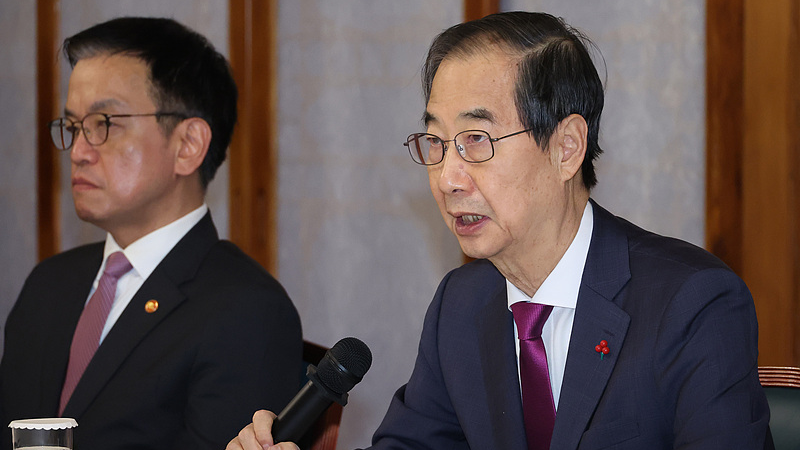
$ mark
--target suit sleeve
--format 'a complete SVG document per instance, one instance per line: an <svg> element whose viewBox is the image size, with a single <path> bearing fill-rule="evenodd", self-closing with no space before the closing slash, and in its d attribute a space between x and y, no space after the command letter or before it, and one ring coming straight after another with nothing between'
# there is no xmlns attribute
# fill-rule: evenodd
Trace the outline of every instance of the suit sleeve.
<svg viewBox="0 0 800 450"><path fill-rule="evenodd" d="M258 286L240 287L221 293L220 298L237 299L219 310L217 317L209 322L201 332L204 338L189 378L185 416L185 427L181 436L177 437L175 449L224 448L233 435L251 421L253 412L264 407L279 412L300 388L302 343L301 326L296 310L282 289L264 289Z"/></svg>
<svg viewBox="0 0 800 450"><path fill-rule="evenodd" d="M409 382L395 393L386 416L374 436L372 449L424 449L469 449L464 435L448 394L439 363L438 342L438 328L443 296L450 274L441 283L426 314L416 362Z"/></svg>
<svg viewBox="0 0 800 450"><path fill-rule="evenodd" d="M667 407L674 409L674 449L762 449L769 418L769 410L757 376L757 321L752 297L743 282L730 271L722 269L709 269L692 274L674 296L656 329L656 381Z"/></svg>

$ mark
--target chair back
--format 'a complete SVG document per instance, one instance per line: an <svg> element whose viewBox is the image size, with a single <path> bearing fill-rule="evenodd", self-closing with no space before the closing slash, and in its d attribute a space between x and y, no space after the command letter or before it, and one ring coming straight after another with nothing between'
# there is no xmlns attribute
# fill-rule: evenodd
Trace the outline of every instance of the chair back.
<svg viewBox="0 0 800 450"><path fill-rule="evenodd" d="M337 442L340 423L343 409L342 405L334 402L311 427L299 444L302 449L313 450L335 450ZM306 369L309 364L318 365L328 350L328 348L319 345L308 341L304 341L303 346L303 359L304 365L302 373L303 381L303 385L309 381L306 377Z"/></svg>
<svg viewBox="0 0 800 450"><path fill-rule="evenodd" d="M770 408L771 419L769 425L776 450L800 450L800 368L792 367L762 366L758 368L760 383L764 388Z"/></svg>

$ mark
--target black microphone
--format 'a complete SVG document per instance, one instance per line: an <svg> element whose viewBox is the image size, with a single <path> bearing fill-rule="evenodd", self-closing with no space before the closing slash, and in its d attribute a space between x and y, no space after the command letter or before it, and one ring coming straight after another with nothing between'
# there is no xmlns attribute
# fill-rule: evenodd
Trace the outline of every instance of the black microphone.
<svg viewBox="0 0 800 450"><path fill-rule="evenodd" d="M354 337L348 337L342 339L327 351L317 367L309 365L307 371L308 382L281 412L273 423L272 430L274 443L288 441L297 442L314 422L334 401L344 406L347 402L348 392L361 380L370 367L373 355L365 343Z"/></svg>

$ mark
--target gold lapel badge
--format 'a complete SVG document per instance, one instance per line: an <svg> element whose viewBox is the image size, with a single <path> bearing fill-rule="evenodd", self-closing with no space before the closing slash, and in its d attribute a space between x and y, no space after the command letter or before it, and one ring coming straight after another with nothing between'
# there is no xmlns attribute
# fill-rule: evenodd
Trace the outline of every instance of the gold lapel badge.
<svg viewBox="0 0 800 450"><path fill-rule="evenodd" d="M145 311L148 313L152 313L156 312L159 306L159 305L158 301L152 299L148 301L147 301L145 305Z"/></svg>

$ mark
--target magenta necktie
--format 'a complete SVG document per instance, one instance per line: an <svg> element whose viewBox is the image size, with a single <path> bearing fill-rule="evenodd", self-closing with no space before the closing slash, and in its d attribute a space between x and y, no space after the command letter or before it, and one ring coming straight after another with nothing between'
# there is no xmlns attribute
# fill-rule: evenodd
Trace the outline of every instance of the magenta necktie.
<svg viewBox="0 0 800 450"><path fill-rule="evenodd" d="M109 255L104 271L99 281L97 289L90 298L81 315L72 340L66 378L62 390L59 409L59 417L62 413L84 371L98 348L101 334L114 300L118 279L132 269L132 265L120 250Z"/></svg>
<svg viewBox="0 0 800 450"><path fill-rule="evenodd" d="M522 392L524 420L529 450L549 450L555 419L555 409L548 369L546 352L541 335L543 327L552 310L553 306L524 302L518 302L511 306L518 333L520 349L519 361Z"/></svg>

